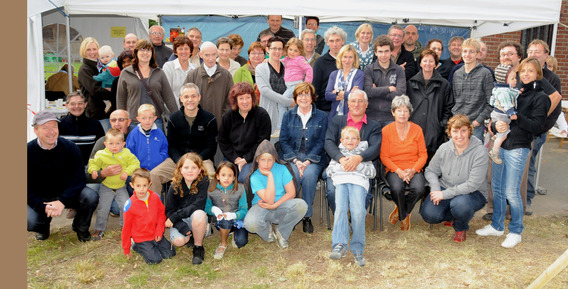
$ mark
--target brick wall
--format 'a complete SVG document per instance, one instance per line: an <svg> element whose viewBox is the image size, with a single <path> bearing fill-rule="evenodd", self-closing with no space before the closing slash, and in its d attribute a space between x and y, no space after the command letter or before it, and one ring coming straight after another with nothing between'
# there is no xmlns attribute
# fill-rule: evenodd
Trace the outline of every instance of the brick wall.
<svg viewBox="0 0 568 289"><path fill-rule="evenodd" d="M560 20L558 27L556 44L554 56L557 58L559 67L556 73L560 78L562 83L563 97L564 100L568 100L568 28L561 24L568 25L568 1L562 1ZM484 62L484 64L494 68L499 64L499 60L497 48L501 42L508 40L520 42L521 38L521 31L513 32L483 37L481 40L487 44L488 48L488 54Z"/></svg>

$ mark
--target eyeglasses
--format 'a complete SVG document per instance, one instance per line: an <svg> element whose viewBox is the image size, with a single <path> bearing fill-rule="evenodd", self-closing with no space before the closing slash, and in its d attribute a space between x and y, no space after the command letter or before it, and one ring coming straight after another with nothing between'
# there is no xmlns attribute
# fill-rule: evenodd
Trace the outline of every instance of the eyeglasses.
<svg viewBox="0 0 568 289"><path fill-rule="evenodd" d="M126 118L111 118L110 121L112 123L114 123L118 121L118 122L122 122L126 121Z"/></svg>
<svg viewBox="0 0 568 289"><path fill-rule="evenodd" d="M253 52L249 54L252 56L262 56L265 54L262 52Z"/></svg>
<svg viewBox="0 0 568 289"><path fill-rule="evenodd" d="M68 103L68 106L82 106L86 103L84 102L72 102Z"/></svg>
<svg viewBox="0 0 568 289"><path fill-rule="evenodd" d="M501 53L500 56L502 58L507 57L511 57L516 53L512 52L507 52L509 53Z"/></svg>
<svg viewBox="0 0 568 289"><path fill-rule="evenodd" d="M151 48L141 48L137 51L144 52L151 52L152 51Z"/></svg>
<svg viewBox="0 0 568 289"><path fill-rule="evenodd" d="M155 36L164 35L164 33L160 32L151 32L150 35Z"/></svg>

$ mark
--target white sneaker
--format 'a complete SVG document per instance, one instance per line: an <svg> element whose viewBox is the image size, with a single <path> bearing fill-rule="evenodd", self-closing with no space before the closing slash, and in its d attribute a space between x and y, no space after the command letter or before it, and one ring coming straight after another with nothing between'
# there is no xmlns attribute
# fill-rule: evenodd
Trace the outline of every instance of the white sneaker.
<svg viewBox="0 0 568 289"><path fill-rule="evenodd" d="M522 239L520 234L510 233L508 233L506 238L505 241L502 242L501 246L507 248L512 248L516 246L517 244L521 243Z"/></svg>
<svg viewBox="0 0 568 289"><path fill-rule="evenodd" d="M487 225L481 229L476 230L476 234L482 236L502 236L504 233L504 231L499 231L495 229L490 225Z"/></svg>

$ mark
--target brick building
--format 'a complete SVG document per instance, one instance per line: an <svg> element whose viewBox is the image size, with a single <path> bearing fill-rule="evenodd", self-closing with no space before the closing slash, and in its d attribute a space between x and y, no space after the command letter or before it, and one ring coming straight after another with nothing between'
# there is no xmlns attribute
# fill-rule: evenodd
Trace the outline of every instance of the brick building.
<svg viewBox="0 0 568 289"><path fill-rule="evenodd" d="M524 53L526 58L526 45L535 38L542 39L550 44L553 41L545 38L552 37L553 25L548 26L539 27L523 31L519 31L483 37L480 39L488 45L488 55L483 63L493 68L499 64L499 58L497 48L500 43L507 40L514 41L521 43L525 49ZM556 73L560 78L562 83L563 99L568 101L568 1L562 1L560 20L558 25L556 43L553 56L557 58L559 67ZM551 51L554 49L550 47Z"/></svg>

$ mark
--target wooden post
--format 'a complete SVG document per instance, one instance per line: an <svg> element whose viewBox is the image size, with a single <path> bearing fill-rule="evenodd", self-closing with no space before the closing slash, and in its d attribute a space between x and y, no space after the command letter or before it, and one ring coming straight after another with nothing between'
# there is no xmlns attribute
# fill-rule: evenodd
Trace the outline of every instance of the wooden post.
<svg viewBox="0 0 568 289"><path fill-rule="evenodd" d="M527 289L533 289L542 288L561 271L568 265L568 250L566 250L561 256L557 258L555 262L550 265L544 272L527 287Z"/></svg>

